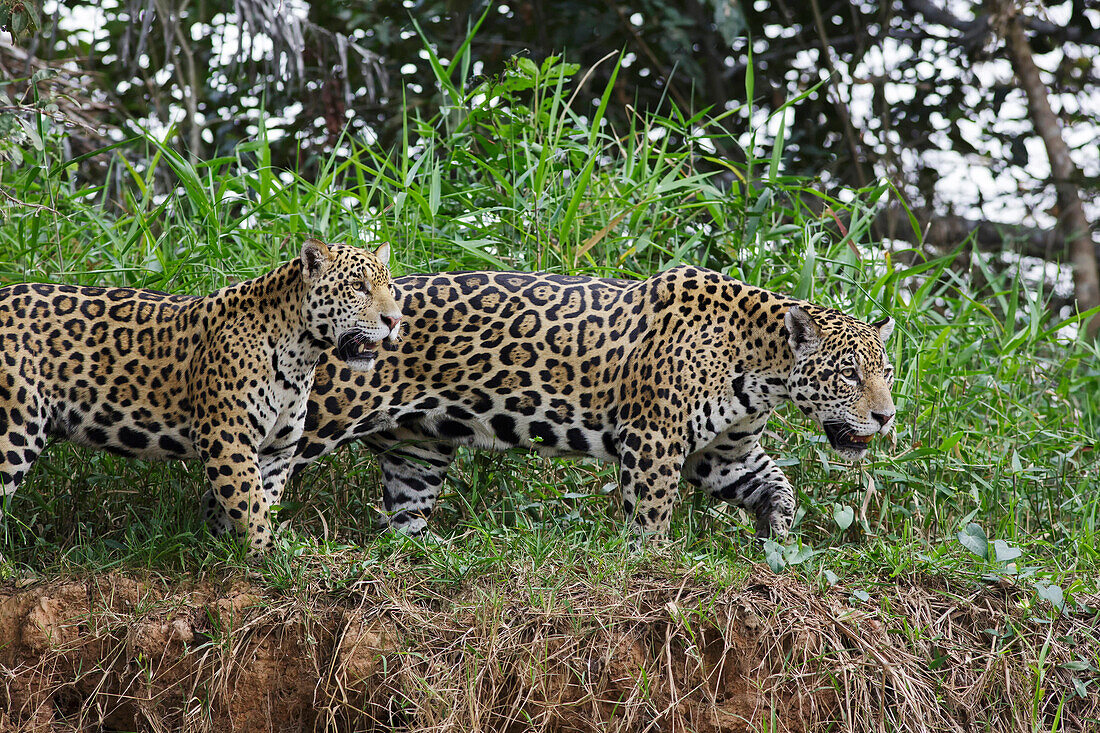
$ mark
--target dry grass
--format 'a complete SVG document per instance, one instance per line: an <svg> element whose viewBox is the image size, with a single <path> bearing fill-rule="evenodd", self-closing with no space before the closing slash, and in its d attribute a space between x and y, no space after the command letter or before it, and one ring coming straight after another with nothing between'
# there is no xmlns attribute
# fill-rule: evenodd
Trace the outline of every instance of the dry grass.
<svg viewBox="0 0 1100 733"><path fill-rule="evenodd" d="M1095 654L1100 645L1099 597L1079 598L1074 612L1030 606L1031 594L1009 587L956 587L939 577L884 581L873 600L854 603L841 587L817 591L796 578L760 571L727 587L652 564L610 580L565 566L553 575L522 565L458 585L434 582L412 565L345 579L338 591L317 583L308 593L277 594L237 575L219 582L169 584L163 578L115 574L0 590L0 689L0 730L37 731L77 730L220 731L232 730L605 731L1083 731L1100 729L1100 696L1076 694L1072 678L1095 687Z"/></svg>

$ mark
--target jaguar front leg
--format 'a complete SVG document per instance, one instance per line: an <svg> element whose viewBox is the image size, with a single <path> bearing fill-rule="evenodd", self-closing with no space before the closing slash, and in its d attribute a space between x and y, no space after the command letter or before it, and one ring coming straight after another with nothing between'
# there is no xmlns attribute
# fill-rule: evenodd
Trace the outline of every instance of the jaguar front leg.
<svg viewBox="0 0 1100 733"><path fill-rule="evenodd" d="M294 453L294 446L277 451L266 450L257 458L262 487L262 493L268 509L270 527L270 513L279 502L289 477L289 465ZM204 517L213 535L220 537L235 529L235 522L217 497L213 489L208 489L203 496L202 503Z"/></svg>
<svg viewBox="0 0 1100 733"><path fill-rule="evenodd" d="M270 508L278 504L284 491L290 475L290 464L295 452L295 443L279 449L264 449L259 458L259 464L263 486L263 492Z"/></svg>
<svg viewBox="0 0 1100 733"><path fill-rule="evenodd" d="M795 508L794 491L787 477L758 443L742 455L733 456L718 449L707 449L691 456L685 463L683 475L688 482L704 489L716 498L745 508L756 515L756 538L766 539L770 536L782 540L788 535L793 520Z"/></svg>
<svg viewBox="0 0 1100 733"><path fill-rule="evenodd" d="M205 466L211 493L220 511L222 533L231 528L238 537L243 537L250 557L254 559L273 546L273 535L270 523L270 503L264 491L259 458L254 451L233 451L227 448L214 457L209 451L199 450Z"/></svg>
<svg viewBox="0 0 1100 733"><path fill-rule="evenodd" d="M203 519L212 534L216 537L221 537L235 530L234 524L211 488L208 488L202 496L201 504L203 513Z"/></svg>

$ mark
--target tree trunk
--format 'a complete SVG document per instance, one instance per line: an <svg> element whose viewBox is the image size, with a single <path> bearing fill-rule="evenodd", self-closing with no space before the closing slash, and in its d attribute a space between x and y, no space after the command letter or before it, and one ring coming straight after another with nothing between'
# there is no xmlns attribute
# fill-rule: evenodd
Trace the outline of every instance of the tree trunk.
<svg viewBox="0 0 1100 733"><path fill-rule="evenodd" d="M1083 312L1100 305L1100 276L1089 224L1085 216L1079 193L1074 182L1080 177L1062 135L1061 123L1050 107L1047 89L1042 82L1024 29L1019 6L1015 0L999 0L998 5L999 14L1005 25L1004 32L1008 54L1020 85L1027 95L1029 112L1034 126L1043 140L1049 160L1060 213L1059 226L1069 246L1070 259L1074 269L1075 292L1079 311ZM1094 338L1100 333L1100 314L1091 317L1085 326L1088 336Z"/></svg>

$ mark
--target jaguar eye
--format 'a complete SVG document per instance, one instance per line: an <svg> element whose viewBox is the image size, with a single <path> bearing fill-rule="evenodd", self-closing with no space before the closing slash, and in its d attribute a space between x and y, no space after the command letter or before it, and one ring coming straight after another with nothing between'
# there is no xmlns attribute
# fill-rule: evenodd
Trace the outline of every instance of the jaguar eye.
<svg viewBox="0 0 1100 733"><path fill-rule="evenodd" d="M894 370L891 366L884 369L884 378L888 381L893 381L894 377Z"/></svg>
<svg viewBox="0 0 1100 733"><path fill-rule="evenodd" d="M853 381L858 381L857 377L857 373L855 369L851 367L847 367L840 371L840 375L846 379Z"/></svg>

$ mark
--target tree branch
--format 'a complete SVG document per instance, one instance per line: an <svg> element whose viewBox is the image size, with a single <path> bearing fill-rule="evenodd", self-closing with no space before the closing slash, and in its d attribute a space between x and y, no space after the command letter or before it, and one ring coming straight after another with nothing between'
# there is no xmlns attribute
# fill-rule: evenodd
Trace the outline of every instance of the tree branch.
<svg viewBox="0 0 1100 733"><path fill-rule="evenodd" d="M929 0L904 0L905 7L910 11L920 13L926 21L944 26L964 34L970 34L978 30L989 30L988 16L981 16L971 21L963 20L946 9L938 6Z"/></svg>
<svg viewBox="0 0 1100 733"><path fill-rule="evenodd" d="M683 110L691 109L691 106L687 98L683 96L674 82L672 73L661 62L647 43L631 22L622 7L613 0L606 0L607 3L618 16L622 26L634 39L638 46L654 66L656 71L664 77L668 90Z"/></svg>
<svg viewBox="0 0 1100 733"><path fill-rule="evenodd" d="M1011 251L1021 255L1059 262L1067 260L1068 248L1064 237L1055 230L1007 224L985 220L976 220L954 215L937 215L922 209L912 211L918 222L919 233L915 233L907 214L902 208L894 206L883 209L877 215L873 225L876 236L885 237L918 245L924 244L941 249L950 249L970 239L978 250L990 252ZM1100 244L1093 243L1094 252L1100 258Z"/></svg>
<svg viewBox="0 0 1100 733"><path fill-rule="evenodd" d="M956 40L969 47L984 39L992 29L989 15L981 15L972 20L963 20L945 8L941 8L931 0L904 0L904 5L908 11L921 14L925 21L944 26L961 34ZM1085 30L1077 26L1061 26L1043 19L1034 17L1023 17L1019 19L1029 31L1064 42L1071 42L1089 45L1100 45L1100 30L1095 29Z"/></svg>
<svg viewBox="0 0 1100 733"><path fill-rule="evenodd" d="M827 37L824 23L818 0L811 0L816 29L821 45L821 59L825 64L829 72L829 84L833 91L837 113L841 119L857 179L861 187L865 188L867 184L867 178L862 167L860 145L846 105L840 94L837 70L832 60L832 48Z"/></svg>

